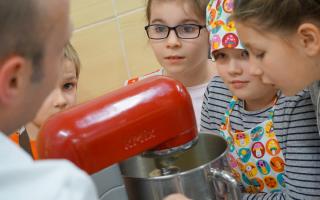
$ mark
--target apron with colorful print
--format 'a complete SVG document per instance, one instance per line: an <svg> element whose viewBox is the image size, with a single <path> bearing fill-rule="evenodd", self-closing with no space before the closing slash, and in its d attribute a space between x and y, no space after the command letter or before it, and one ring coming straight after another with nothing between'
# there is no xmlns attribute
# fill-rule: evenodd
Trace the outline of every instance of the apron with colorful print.
<svg viewBox="0 0 320 200"><path fill-rule="evenodd" d="M228 159L232 168L232 172L237 180L242 183L246 192L248 193L267 192L274 192L282 190L285 186L284 177L284 170L285 164L283 155L278 141L273 130L273 122L274 106L269 112L269 119L248 130L244 131L232 131L230 120L230 115L237 101L237 97L233 97L225 114L220 129L220 134L228 141L229 149Z"/></svg>

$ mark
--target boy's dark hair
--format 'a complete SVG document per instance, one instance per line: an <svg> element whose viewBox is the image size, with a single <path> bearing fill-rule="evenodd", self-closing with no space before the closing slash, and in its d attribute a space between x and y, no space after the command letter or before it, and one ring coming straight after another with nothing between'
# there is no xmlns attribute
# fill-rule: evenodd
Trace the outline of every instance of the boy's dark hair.
<svg viewBox="0 0 320 200"><path fill-rule="evenodd" d="M36 81L41 79L41 65L43 54L43 46L44 40L41 36L41 32L38 20L40 14L38 2L35 0L0 0L0 46L1 44L0 53L0 61L2 61L7 57L13 55L18 55L24 57L28 59L32 62L33 70L32 80Z"/></svg>
<svg viewBox="0 0 320 200"><path fill-rule="evenodd" d="M286 33L287 32L289 33L297 29L301 23L308 21L320 25L320 0L235 0L234 5L235 5L234 10L233 19L239 22L250 24L255 26L262 30L272 30Z"/></svg>
<svg viewBox="0 0 320 200"><path fill-rule="evenodd" d="M166 1L178 1L182 3L190 3L194 9L195 12L200 18L205 20L206 18L206 9L209 2L209 0L147 0L146 12L146 16L148 23L150 22L151 10L151 8L152 2L157 1L165 2Z"/></svg>

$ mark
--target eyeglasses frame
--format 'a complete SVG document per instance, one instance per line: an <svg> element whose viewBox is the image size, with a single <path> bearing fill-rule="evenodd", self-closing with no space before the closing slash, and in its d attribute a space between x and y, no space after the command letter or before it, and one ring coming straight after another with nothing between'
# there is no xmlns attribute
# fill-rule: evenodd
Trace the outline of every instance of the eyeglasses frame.
<svg viewBox="0 0 320 200"><path fill-rule="evenodd" d="M200 35L201 29L206 28L206 25L192 24L180 24L176 26L172 27L160 24L150 24L144 27L144 28L146 32L149 39L156 40L162 40L168 38L170 34L171 30L174 30L175 33L178 38L183 39L194 39L199 37ZM178 27L183 26L186 25L190 25L197 26L198 28L198 33L196 37L188 38L180 37L176 29ZM154 38L150 37L149 33L148 32L149 27L153 27L151 26L160 26L167 27L169 30L166 36L162 38Z"/></svg>

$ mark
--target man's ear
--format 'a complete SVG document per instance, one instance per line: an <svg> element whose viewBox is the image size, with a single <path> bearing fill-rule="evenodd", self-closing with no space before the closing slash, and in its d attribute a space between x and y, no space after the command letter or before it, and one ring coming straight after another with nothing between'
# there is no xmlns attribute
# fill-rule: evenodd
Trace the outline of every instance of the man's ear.
<svg viewBox="0 0 320 200"><path fill-rule="evenodd" d="M29 75L25 68L26 68L28 64L27 60L22 57L18 56L12 56L0 63L0 102L6 105L12 101L19 96L19 90L21 90L24 83L23 83L25 79L23 79Z"/></svg>
<svg viewBox="0 0 320 200"><path fill-rule="evenodd" d="M316 56L320 54L320 29L315 24L309 23L302 23L298 28L297 33L300 43L304 49L306 54L309 56Z"/></svg>

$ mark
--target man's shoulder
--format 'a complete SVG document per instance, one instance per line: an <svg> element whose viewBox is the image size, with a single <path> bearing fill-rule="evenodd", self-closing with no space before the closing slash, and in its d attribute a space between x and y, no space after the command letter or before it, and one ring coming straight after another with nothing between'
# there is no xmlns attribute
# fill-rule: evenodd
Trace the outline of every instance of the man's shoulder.
<svg viewBox="0 0 320 200"><path fill-rule="evenodd" d="M37 200L44 199L71 200L78 199L82 200L89 199L97 199L97 194L93 182L87 174L68 161L64 160L46 160L44 161L35 161L33 164L24 166L17 166L10 168L4 168L0 169L0 179L4 181L9 179L15 176L15 181L9 181L6 187L0 188L0 200L3 194L4 197L11 197L11 199L28 199ZM34 188L38 191L35 193ZM13 195L12 191L16 191ZM46 189L50 187L50 190Z"/></svg>
<svg viewBox="0 0 320 200"><path fill-rule="evenodd" d="M49 199L70 200L77 199L81 200L92 199L97 199L96 192L92 181L88 175L70 162L65 160L53 160L33 161L31 157L6 136L2 133L0 133L0 180L6 184L2 185L0 188L0 199L31 200Z"/></svg>
<svg viewBox="0 0 320 200"><path fill-rule="evenodd" d="M19 166L30 165L32 162L32 158L23 150L17 145L17 143L9 137L0 132L0 164L1 162L0 168L9 168L13 166Z"/></svg>

